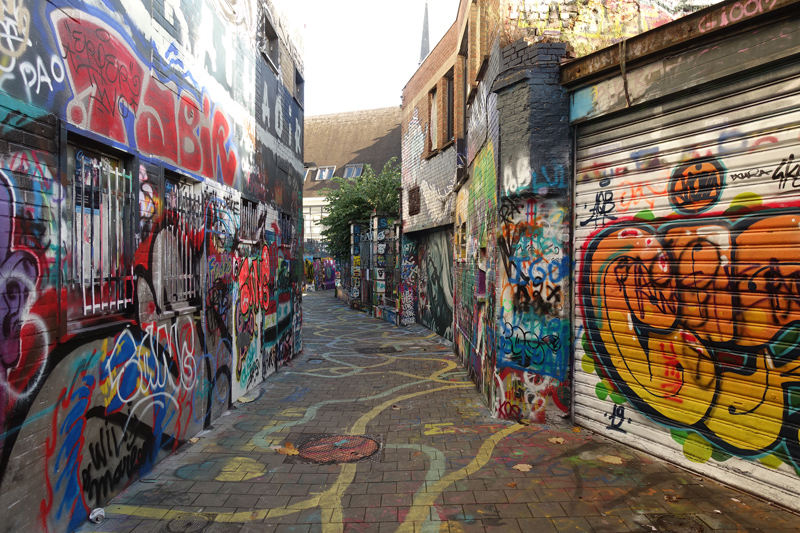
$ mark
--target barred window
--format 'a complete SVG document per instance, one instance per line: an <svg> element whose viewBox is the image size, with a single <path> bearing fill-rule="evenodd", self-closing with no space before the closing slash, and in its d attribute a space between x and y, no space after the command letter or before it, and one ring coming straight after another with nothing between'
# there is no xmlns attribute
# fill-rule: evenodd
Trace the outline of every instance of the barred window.
<svg viewBox="0 0 800 533"><path fill-rule="evenodd" d="M124 312L132 306L134 290L134 266L133 255L136 244L136 210L134 175L124 170L120 159L75 145L68 144L67 220L69 235L67 282L71 297L68 306L68 318L78 318Z"/></svg>
<svg viewBox="0 0 800 533"><path fill-rule="evenodd" d="M257 203L242 199L240 215L240 240L246 243L251 244L257 242L259 237L258 226L258 205Z"/></svg>
<svg viewBox="0 0 800 533"><path fill-rule="evenodd" d="M293 236L293 229L292 218L290 214L284 213L280 213L279 230L280 231L281 243L282 246L287 246L291 245Z"/></svg>
<svg viewBox="0 0 800 533"><path fill-rule="evenodd" d="M199 255L201 251L197 249L198 237L202 233L203 215L201 194L195 191L196 185L175 175L166 172L164 196L164 229L162 233L162 253L164 260L162 280L165 304L172 305L182 301L189 304L195 303L200 294L200 259Z"/></svg>

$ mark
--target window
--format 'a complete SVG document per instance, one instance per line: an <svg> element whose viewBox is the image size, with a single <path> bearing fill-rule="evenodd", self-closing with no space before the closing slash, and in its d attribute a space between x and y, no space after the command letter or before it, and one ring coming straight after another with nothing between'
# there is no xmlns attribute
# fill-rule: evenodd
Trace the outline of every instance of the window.
<svg viewBox="0 0 800 533"><path fill-rule="evenodd" d="M305 175L304 177L304 181L307 181L316 170L316 167L312 168L310 168L306 169Z"/></svg>
<svg viewBox="0 0 800 533"><path fill-rule="evenodd" d="M284 213L280 213L279 227L280 237L280 246L289 246L292 244L293 234L293 228L292 219L291 215Z"/></svg>
<svg viewBox="0 0 800 533"><path fill-rule="evenodd" d="M421 203L420 188L417 184L408 190L408 205L409 215L411 216L419 214L421 209Z"/></svg>
<svg viewBox="0 0 800 533"><path fill-rule="evenodd" d="M335 166L328 166L324 167L320 167L317 171L317 175L316 180L319 181L330 180L333 176L335 170Z"/></svg>
<svg viewBox="0 0 800 533"><path fill-rule="evenodd" d="M435 89L429 93L429 110L430 108L429 119L430 143L429 150L435 150L438 145L438 124L437 93L436 89Z"/></svg>
<svg viewBox="0 0 800 533"><path fill-rule="evenodd" d="M255 243L259 237L258 224L259 226L258 204L242 198L240 212L240 237L242 241L251 244Z"/></svg>
<svg viewBox="0 0 800 533"><path fill-rule="evenodd" d="M299 71L295 66L295 76L294 93L294 97L302 109L304 106L304 80Z"/></svg>
<svg viewBox="0 0 800 533"><path fill-rule="evenodd" d="M447 104L446 127L446 139L448 142L454 140L454 122L455 118L454 113L454 98L455 94L454 85L454 73L452 69L446 76L447 99L446 106Z"/></svg>
<svg viewBox="0 0 800 533"><path fill-rule="evenodd" d="M162 287L165 305L169 306L178 302L195 303L200 294L200 262L199 251L193 243L193 237L201 233L203 225L203 208L200 194L195 192L193 183L172 172L165 171L164 194L164 231L161 232L162 244L161 248L164 261L162 269Z"/></svg>
<svg viewBox="0 0 800 533"><path fill-rule="evenodd" d="M279 64L280 50L280 46L277 33L269 18L265 12L263 19L264 29L262 51L276 69L278 68Z"/></svg>
<svg viewBox="0 0 800 533"><path fill-rule="evenodd" d="M137 228L134 174L125 171L119 158L86 149L75 144L68 144L67 206L68 243L67 286L69 295L68 308L68 319L77 319L92 316L101 316L125 311L132 307L134 288L134 253Z"/></svg>
<svg viewBox="0 0 800 533"><path fill-rule="evenodd" d="M363 166L364 165L359 164L355 165L346 165L344 172L344 179L348 179L360 176L362 174Z"/></svg>
<svg viewBox="0 0 800 533"><path fill-rule="evenodd" d="M304 218L305 240L320 240L323 227L321 221L323 217L327 215L327 208L322 206L303 207Z"/></svg>

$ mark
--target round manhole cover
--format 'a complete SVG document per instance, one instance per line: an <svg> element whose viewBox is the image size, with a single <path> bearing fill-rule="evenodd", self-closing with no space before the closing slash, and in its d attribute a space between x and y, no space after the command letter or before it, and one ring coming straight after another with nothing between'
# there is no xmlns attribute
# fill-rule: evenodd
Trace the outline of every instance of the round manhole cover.
<svg viewBox="0 0 800 533"><path fill-rule="evenodd" d="M377 441L367 437L359 436L327 436L312 440L301 445L298 449L302 458L318 463L344 463L355 462L373 455L380 447Z"/></svg>
<svg viewBox="0 0 800 533"><path fill-rule="evenodd" d="M194 515L188 514L172 519L162 530L163 533L202 533L212 522L212 520L202 515Z"/></svg>
<svg viewBox="0 0 800 533"><path fill-rule="evenodd" d="M705 533L705 528L691 517L687 516L671 515L661 515L651 519L657 528L661 531L673 533Z"/></svg>

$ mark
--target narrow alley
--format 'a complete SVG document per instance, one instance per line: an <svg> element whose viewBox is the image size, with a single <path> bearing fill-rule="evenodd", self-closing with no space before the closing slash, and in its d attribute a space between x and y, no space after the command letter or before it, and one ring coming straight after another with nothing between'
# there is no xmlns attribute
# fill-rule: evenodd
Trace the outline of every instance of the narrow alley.
<svg viewBox="0 0 800 533"><path fill-rule="evenodd" d="M304 352L218 418L211 429L199 434L106 506L104 522L84 525L80 532L138 532L406 531L439 532L483 531L589 532L662 531L800 531L800 516L675 467L564 421L563 427L525 425L491 418L470 380L441 338L420 326L396 327L347 308L330 290L304 295Z"/></svg>

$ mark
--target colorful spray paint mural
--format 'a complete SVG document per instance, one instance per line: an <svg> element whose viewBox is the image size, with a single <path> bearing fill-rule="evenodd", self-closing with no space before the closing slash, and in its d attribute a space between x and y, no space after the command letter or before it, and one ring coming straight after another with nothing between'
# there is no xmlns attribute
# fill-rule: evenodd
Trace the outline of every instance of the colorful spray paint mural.
<svg viewBox="0 0 800 533"><path fill-rule="evenodd" d="M314 290L331 290L335 288L336 274L336 264L334 259L330 258L315 258L307 255L304 260L304 270L305 280L308 286Z"/></svg>
<svg viewBox="0 0 800 533"><path fill-rule="evenodd" d="M316 290L331 290L335 288L336 270L335 260L331 258L323 258L314 261L314 282Z"/></svg>
<svg viewBox="0 0 800 533"><path fill-rule="evenodd" d="M401 320L403 324L420 323L448 340L453 339L453 235L450 229L412 238L403 237L401 267Z"/></svg>
<svg viewBox="0 0 800 533"><path fill-rule="evenodd" d="M453 236L452 231L446 230L432 233L421 239L418 245L419 279L417 287L418 296L419 322L446 339L452 340L453 334Z"/></svg>
<svg viewBox="0 0 800 533"><path fill-rule="evenodd" d="M523 416L541 423L545 421L547 397L562 411L567 411L569 403L567 387L561 388L568 376L571 330L565 298L569 292L570 264L565 232L567 211L557 201L528 197L524 198L503 198L500 209L500 233L498 243L500 257L498 330L497 335L497 388L495 402L498 416L515 419Z"/></svg>
<svg viewBox="0 0 800 533"><path fill-rule="evenodd" d="M496 257L497 199L496 161L492 140L477 155L471 178L460 191L456 204L455 267L455 324L454 347L488 405L492 405L494 396L494 371L496 364L495 319L497 261Z"/></svg>
<svg viewBox="0 0 800 533"><path fill-rule="evenodd" d="M796 304L800 211L797 207L795 154L798 146L796 79L753 89L738 112L735 128L723 121L721 99L687 111L676 106L672 116L666 117L658 138L673 148L668 151L660 144L618 147L619 156L602 150L588 158L583 152L578 189L577 241L582 245L579 286L582 327L577 355L585 373L581 377L586 395L579 400L590 407L580 414L605 431L629 435L639 446L666 436L651 447L717 477L742 484L796 508L796 476L800 469L797 399L800 381L797 370L799 309ZM708 120L720 120L722 127L691 132L671 126L701 108Z"/></svg>
<svg viewBox="0 0 800 533"><path fill-rule="evenodd" d="M175 10L170 3L151 18L151 6L137 1L93 3L19 1L3 4L0 55L0 295L0 506L18 510L2 520L1 531L67 531L83 524L92 508L99 507L227 410L230 404L300 350L302 251L298 242L301 198L302 112L295 87L285 87L279 69L289 69L296 80L302 63L287 40L278 72L261 57L263 25L278 18L261 3L243 2L232 21L211 2L197 1L195 10Z"/></svg>

